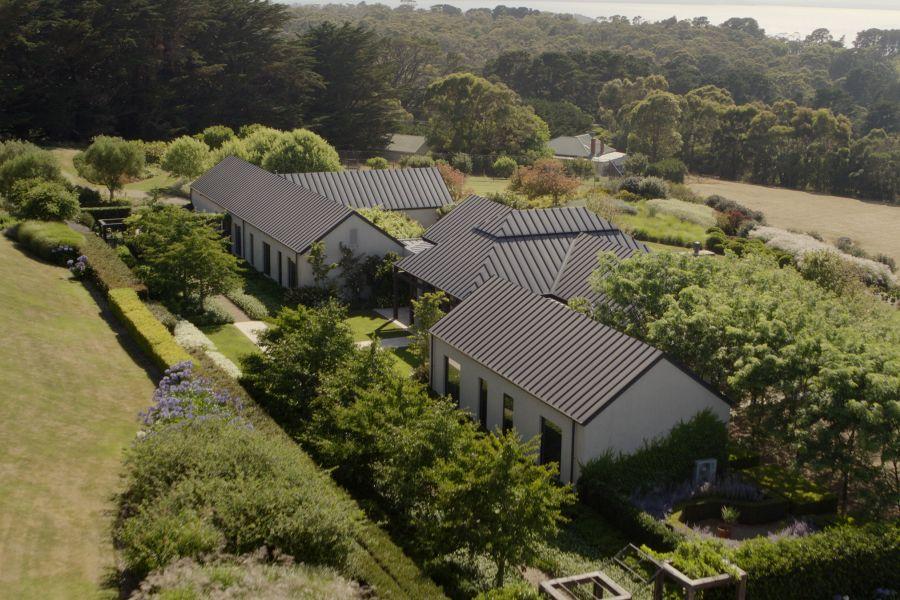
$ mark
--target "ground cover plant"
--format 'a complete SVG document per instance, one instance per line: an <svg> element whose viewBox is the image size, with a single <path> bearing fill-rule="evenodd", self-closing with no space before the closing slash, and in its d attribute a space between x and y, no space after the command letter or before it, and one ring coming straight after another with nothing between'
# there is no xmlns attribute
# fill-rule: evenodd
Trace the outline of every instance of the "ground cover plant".
<svg viewBox="0 0 900 600"><path fill-rule="evenodd" d="M661 213L673 215L682 220L706 227L712 227L716 225L716 212L713 208L699 204L686 202L675 199L654 199L646 201L646 205L650 214Z"/></svg>
<svg viewBox="0 0 900 600"><path fill-rule="evenodd" d="M706 227L685 221L675 215L663 213L652 214L645 201L640 201L636 204L637 210L637 215L624 213L617 216L615 222L626 231L638 239L683 247L695 241L702 241L706 239Z"/></svg>

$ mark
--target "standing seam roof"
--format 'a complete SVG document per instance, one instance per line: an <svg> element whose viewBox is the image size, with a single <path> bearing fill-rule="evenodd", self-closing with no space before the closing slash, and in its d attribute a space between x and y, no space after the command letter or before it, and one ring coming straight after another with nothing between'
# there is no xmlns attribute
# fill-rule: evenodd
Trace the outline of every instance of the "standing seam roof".
<svg viewBox="0 0 900 600"><path fill-rule="evenodd" d="M536 295L510 282L495 278L486 282L432 328L431 334L580 423L585 424L663 356L661 351L574 311L554 300Z"/></svg>

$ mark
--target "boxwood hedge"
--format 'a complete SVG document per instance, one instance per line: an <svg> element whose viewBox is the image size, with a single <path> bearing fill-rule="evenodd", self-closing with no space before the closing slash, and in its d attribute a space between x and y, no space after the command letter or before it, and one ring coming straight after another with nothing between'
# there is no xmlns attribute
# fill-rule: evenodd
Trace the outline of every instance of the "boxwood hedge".
<svg viewBox="0 0 900 600"><path fill-rule="evenodd" d="M132 288L109 289L108 295L112 311L129 332L138 344L150 357L159 368L163 370L177 363L192 359L185 350L178 345L174 338L146 307Z"/></svg>

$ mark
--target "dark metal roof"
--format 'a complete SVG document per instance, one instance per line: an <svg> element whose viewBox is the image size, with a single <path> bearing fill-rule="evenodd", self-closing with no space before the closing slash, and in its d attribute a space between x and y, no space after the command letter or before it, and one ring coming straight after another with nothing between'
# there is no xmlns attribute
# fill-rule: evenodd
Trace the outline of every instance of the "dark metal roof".
<svg viewBox="0 0 900 600"><path fill-rule="evenodd" d="M499 277L517 284L537 294L557 296L565 300L577 295L595 299L588 286L587 279L596 264L596 253L601 250L612 250L623 258L637 251L647 252L647 248L586 209L572 207L537 210L516 210L478 196L471 196L425 232L424 238L436 244L433 248L402 260L396 265L402 270L458 299L463 299L491 277Z"/></svg>
<svg viewBox="0 0 900 600"><path fill-rule="evenodd" d="M355 213L348 208L313 191L299 187L280 177L235 157L231 156L225 158L193 183L191 188L218 205L296 252L305 252L310 245L323 237L343 221Z"/></svg>
<svg viewBox="0 0 900 600"><path fill-rule="evenodd" d="M661 351L591 319L554 300L536 295L510 282L495 278L485 283L430 330L433 335L579 423L586 424L663 356Z"/></svg>
<svg viewBox="0 0 900 600"><path fill-rule="evenodd" d="M283 174L283 177L295 184L314 191L326 197L352 208L368 208L379 206L387 210L401 210L438 208L452 203L452 199L437 167L426 168L351 170L332 172L302 173Z"/></svg>

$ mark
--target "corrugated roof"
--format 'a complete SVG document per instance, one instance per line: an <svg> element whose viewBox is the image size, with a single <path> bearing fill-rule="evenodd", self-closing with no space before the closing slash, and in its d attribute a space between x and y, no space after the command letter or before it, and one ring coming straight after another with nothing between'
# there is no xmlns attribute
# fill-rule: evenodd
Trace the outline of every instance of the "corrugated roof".
<svg viewBox="0 0 900 600"><path fill-rule="evenodd" d="M552 295L567 299L577 295L595 299L586 281L596 263L597 252L608 248L623 257L648 249L603 219L581 207L534 210L517 210L478 196L472 196L425 232L424 238L435 244L433 248L397 262L398 268L458 299L463 299L491 277L499 277L517 284L537 294Z"/></svg>
<svg viewBox="0 0 900 600"><path fill-rule="evenodd" d="M554 300L536 295L510 282L495 278L485 283L431 329L433 335L581 424L588 422L663 356L661 351L591 319Z"/></svg>
<svg viewBox="0 0 900 600"><path fill-rule="evenodd" d="M436 208L452 203L452 199L437 167L426 168L349 170L334 172L300 173L284 174L283 177L295 184L314 191L326 197L352 208L370 208L376 206L389 210L402 210Z"/></svg>
<svg viewBox="0 0 900 600"><path fill-rule="evenodd" d="M234 215L248 222L277 241L297 252L305 252L313 242L318 241L340 223L353 214L352 210L311 190L297 186L280 177L238 158L231 156L225 158L193 183L191 188Z"/></svg>

